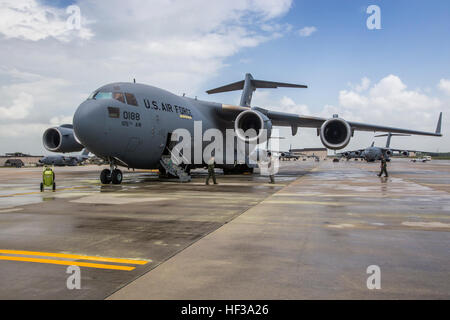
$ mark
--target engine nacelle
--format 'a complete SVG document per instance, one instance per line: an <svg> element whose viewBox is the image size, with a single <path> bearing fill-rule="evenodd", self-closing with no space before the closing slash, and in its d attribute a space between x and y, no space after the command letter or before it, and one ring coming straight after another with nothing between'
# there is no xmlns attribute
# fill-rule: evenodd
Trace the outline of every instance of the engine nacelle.
<svg viewBox="0 0 450 320"><path fill-rule="evenodd" d="M340 118L333 118L329 119L323 123L320 129L320 137L322 142L324 146L330 149L335 150L341 149L346 147L350 141L352 133L350 125L344 120Z"/></svg>
<svg viewBox="0 0 450 320"><path fill-rule="evenodd" d="M385 153L387 156L391 156L393 154L392 150L389 150L389 149L385 151Z"/></svg>
<svg viewBox="0 0 450 320"><path fill-rule="evenodd" d="M85 147L76 140L73 129L72 125L61 125L63 126L50 128L45 131L43 135L43 141L44 147L48 150L52 152L61 152L65 153L81 151Z"/></svg>
<svg viewBox="0 0 450 320"><path fill-rule="evenodd" d="M360 151L356 151L354 152L356 157L358 157L362 154L361 153Z"/></svg>
<svg viewBox="0 0 450 320"><path fill-rule="evenodd" d="M404 156L409 156L409 152L407 151L403 151L400 153Z"/></svg>
<svg viewBox="0 0 450 320"><path fill-rule="evenodd" d="M348 158L351 154L349 153L351 152L345 152L344 151L343 156Z"/></svg>
<svg viewBox="0 0 450 320"><path fill-rule="evenodd" d="M255 110L248 110L240 113L237 117L235 121L235 130L237 137L241 140L246 142L257 143L262 143L266 141L270 138L272 129L272 123L269 118L260 112Z"/></svg>

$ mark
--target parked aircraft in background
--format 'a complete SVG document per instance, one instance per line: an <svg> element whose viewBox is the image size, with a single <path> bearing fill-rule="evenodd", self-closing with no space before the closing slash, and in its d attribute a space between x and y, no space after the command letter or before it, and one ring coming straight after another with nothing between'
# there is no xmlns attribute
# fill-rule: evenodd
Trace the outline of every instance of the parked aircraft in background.
<svg viewBox="0 0 450 320"><path fill-rule="evenodd" d="M80 155L73 156L55 155L46 156L39 160L39 163L46 165L63 166L75 166L80 164L86 160L88 159L89 151L85 148Z"/></svg>
<svg viewBox="0 0 450 320"><path fill-rule="evenodd" d="M271 136L273 126L289 126L295 136L299 127L312 128L316 129L323 145L329 149L338 150L347 146L355 131L375 131L433 136L441 136L440 132L427 132L347 121L334 114L331 118L324 118L279 112L251 106L252 93L258 88L276 88L281 87L308 88L304 85L257 80L247 73L244 80L207 91L208 94L239 90L243 90L239 106L204 101L176 95L159 88L137 83L112 83L95 90L76 110L73 120L73 128L69 125L47 129L43 136L44 146L51 152L75 152L85 148L97 156L107 160L111 169L104 169L100 175L101 182L118 184L122 182L123 175L118 166L141 169L159 169L163 172L177 175L181 172L188 172L193 168L205 166L207 160L202 158L203 153L211 142L202 140L208 129L216 129L226 135L227 128L235 133L236 139L249 145L254 142ZM171 134L178 129L183 129L191 134L193 138L191 157L184 163L177 164L175 168L168 165L179 137ZM235 143L227 143L216 150L223 153L223 160L230 151L236 157L225 163L217 163L217 167L227 170L252 171L248 164L248 155L256 148L245 148L244 163L236 162L239 151ZM253 129L254 135L245 135L248 129ZM195 129L197 123L201 123L200 130ZM200 133L200 142L195 137Z"/></svg>

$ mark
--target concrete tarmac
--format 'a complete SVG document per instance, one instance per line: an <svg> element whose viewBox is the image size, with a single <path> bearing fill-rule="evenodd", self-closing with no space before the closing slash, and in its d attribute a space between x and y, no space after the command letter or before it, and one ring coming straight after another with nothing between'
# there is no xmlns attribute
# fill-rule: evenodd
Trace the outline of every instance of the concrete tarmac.
<svg viewBox="0 0 450 320"><path fill-rule="evenodd" d="M101 185L97 177L102 168L97 166L79 167L59 167L55 168L57 191L39 192L42 168L1 168L0 174L0 299L103 299L126 284L142 275L211 232L222 226L283 187L314 166L313 162L295 170L286 170L278 179L278 185L268 184L268 178L257 175L228 176L218 175L219 185L205 186L206 171L194 172L192 183L161 182L154 173L142 171L130 172L124 171L123 185ZM68 290L66 284L70 274L66 272L69 265L81 265L81 290Z"/></svg>
<svg viewBox="0 0 450 320"><path fill-rule="evenodd" d="M27 298L76 299L320 299L450 299L450 162L413 163L395 158L388 168L391 175L388 179L375 176L380 164L349 161L337 163L305 161L283 162L276 185L268 184L266 176L218 176L219 186L204 186L204 172L195 173L192 183L159 182L153 174L145 172L126 173L122 186L101 186L97 181L100 167L57 168L57 192L38 193L40 169L0 169L0 298L21 299ZM66 267L72 263L81 263L81 290L68 290ZM368 290L367 285L367 267L377 265L381 272L381 289ZM119 266L132 270L110 269Z"/></svg>

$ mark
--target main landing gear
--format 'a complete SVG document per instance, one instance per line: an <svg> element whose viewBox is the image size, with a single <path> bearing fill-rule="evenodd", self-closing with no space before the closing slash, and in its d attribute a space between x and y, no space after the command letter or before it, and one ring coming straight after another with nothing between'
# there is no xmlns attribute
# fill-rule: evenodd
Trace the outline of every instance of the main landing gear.
<svg viewBox="0 0 450 320"><path fill-rule="evenodd" d="M116 184L121 184L123 177L122 171L116 168L115 166L111 165L111 169L103 169L100 175L100 180L102 184L111 184L109 183Z"/></svg>

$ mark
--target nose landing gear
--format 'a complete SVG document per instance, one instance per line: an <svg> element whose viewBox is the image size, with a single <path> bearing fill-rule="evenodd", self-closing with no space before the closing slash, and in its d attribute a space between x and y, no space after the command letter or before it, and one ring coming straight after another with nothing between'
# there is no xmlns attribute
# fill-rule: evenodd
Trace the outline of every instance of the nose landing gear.
<svg viewBox="0 0 450 320"><path fill-rule="evenodd" d="M111 169L103 169L100 175L100 180L102 184L111 184L109 183L116 184L121 184L123 177L122 171L112 166Z"/></svg>

